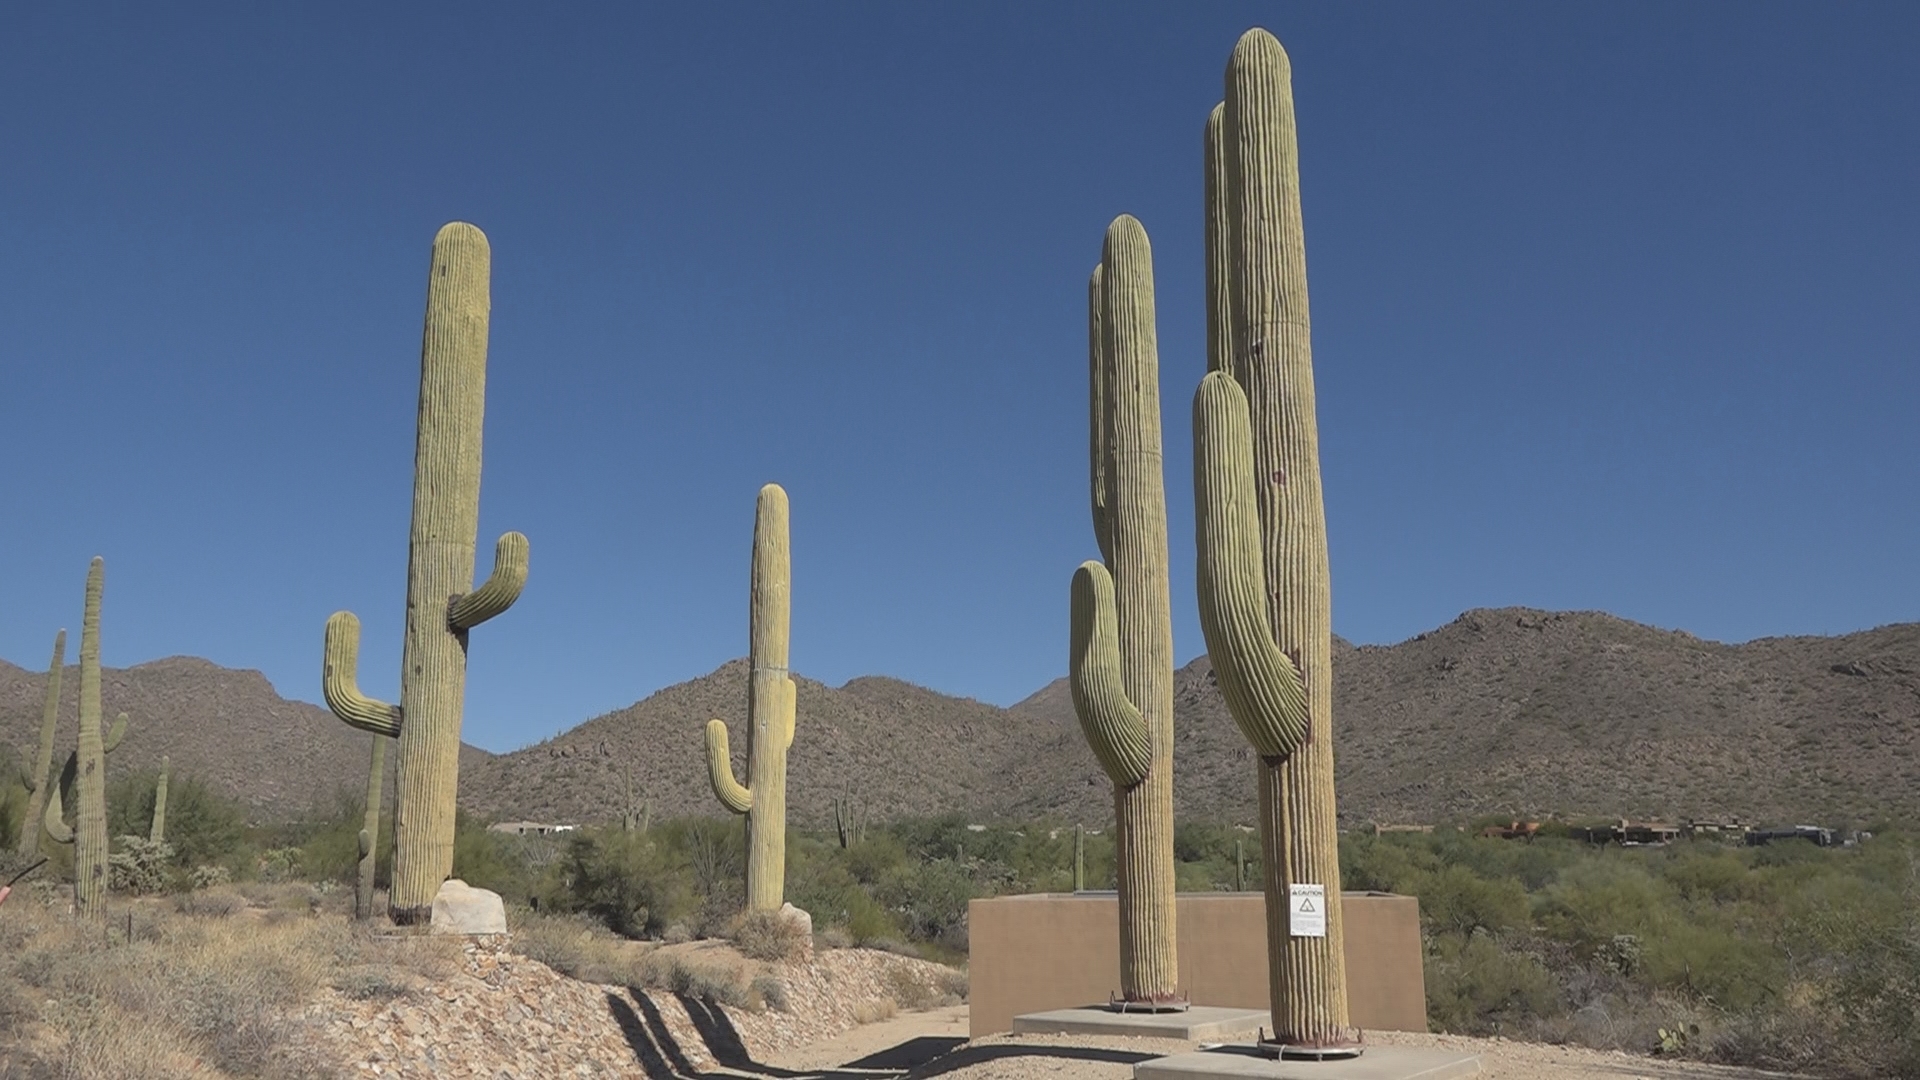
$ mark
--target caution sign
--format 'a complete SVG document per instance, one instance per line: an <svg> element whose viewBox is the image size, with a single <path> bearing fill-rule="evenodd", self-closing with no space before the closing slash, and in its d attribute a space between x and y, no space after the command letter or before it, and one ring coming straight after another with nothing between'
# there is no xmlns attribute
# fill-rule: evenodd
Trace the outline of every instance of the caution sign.
<svg viewBox="0 0 1920 1080"><path fill-rule="evenodd" d="M1289 888L1289 933L1295 937L1327 937L1326 904L1326 892L1324 884L1291 884Z"/></svg>

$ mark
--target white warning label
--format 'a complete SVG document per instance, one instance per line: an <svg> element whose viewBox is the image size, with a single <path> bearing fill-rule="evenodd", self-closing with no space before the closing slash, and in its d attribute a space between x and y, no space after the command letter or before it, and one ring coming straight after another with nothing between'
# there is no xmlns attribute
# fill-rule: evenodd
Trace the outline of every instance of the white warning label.
<svg viewBox="0 0 1920 1080"><path fill-rule="evenodd" d="M1296 937L1327 937L1326 904L1326 892L1324 884L1291 884L1289 888L1289 933Z"/></svg>

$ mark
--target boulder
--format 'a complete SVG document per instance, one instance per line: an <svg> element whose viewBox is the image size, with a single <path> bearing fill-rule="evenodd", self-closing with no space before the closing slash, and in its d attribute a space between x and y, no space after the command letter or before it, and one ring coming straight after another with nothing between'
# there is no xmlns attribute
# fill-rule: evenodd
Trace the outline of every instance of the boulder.
<svg viewBox="0 0 1920 1080"><path fill-rule="evenodd" d="M460 879L449 879L442 884L433 902L431 915L430 932L434 934L458 934L467 935L504 934L508 932L503 901L499 894L489 890L473 888Z"/></svg>
<svg viewBox="0 0 1920 1080"><path fill-rule="evenodd" d="M778 917L797 926L797 935L803 943L802 956L811 958L813 949L813 925L810 913L788 902L783 904L777 913Z"/></svg>

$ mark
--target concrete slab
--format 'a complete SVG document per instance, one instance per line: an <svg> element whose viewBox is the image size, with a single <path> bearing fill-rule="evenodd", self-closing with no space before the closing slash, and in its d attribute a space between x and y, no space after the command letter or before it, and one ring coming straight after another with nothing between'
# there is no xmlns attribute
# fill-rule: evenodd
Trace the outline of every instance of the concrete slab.
<svg viewBox="0 0 1920 1080"><path fill-rule="evenodd" d="M1194 1006L1181 1012L1117 1012L1103 1005L1022 1014L1014 1018L1011 1030L1016 1034L1060 1034L1125 1036L1180 1039L1190 1041L1226 1041L1255 1035L1259 1028L1270 1023L1270 1013L1266 1010L1211 1006Z"/></svg>
<svg viewBox="0 0 1920 1080"><path fill-rule="evenodd" d="M1263 1055L1250 1045L1233 1045L1154 1059L1135 1065L1134 1080L1448 1080L1480 1073L1479 1057L1450 1051L1383 1046L1369 1047L1360 1057L1329 1061L1281 1061Z"/></svg>

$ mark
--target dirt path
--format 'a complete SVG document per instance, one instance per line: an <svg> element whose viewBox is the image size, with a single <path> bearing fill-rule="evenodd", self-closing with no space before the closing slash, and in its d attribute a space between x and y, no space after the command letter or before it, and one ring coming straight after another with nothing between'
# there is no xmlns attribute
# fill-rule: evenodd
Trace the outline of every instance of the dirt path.
<svg viewBox="0 0 1920 1080"><path fill-rule="evenodd" d="M1133 1065L1149 1058L1190 1050L1194 1045L1176 1041L1109 1037L997 1036L966 1042L966 1006L906 1014L778 1055L766 1064L806 1075L839 1074L839 1080L862 1076L883 1077L907 1070L911 1080L1131 1080ZM1383 1045L1452 1049L1480 1055L1484 1080L1777 1080L1787 1074L1698 1064L1580 1048L1431 1034L1375 1032L1368 1038Z"/></svg>

